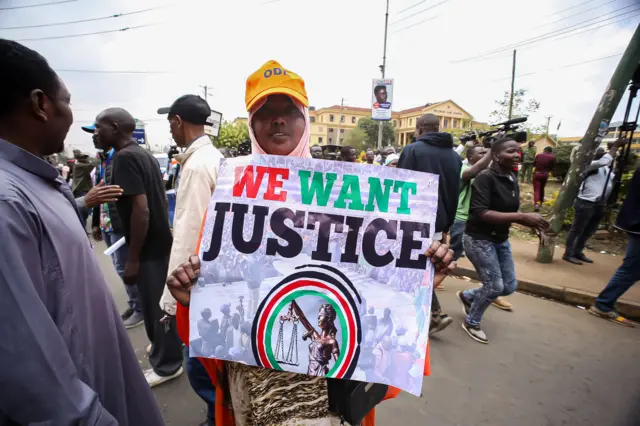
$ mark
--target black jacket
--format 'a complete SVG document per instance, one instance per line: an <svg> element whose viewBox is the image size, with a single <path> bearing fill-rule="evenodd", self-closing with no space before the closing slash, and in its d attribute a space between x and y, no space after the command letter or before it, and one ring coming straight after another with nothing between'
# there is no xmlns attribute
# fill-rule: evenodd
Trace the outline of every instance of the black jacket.
<svg viewBox="0 0 640 426"><path fill-rule="evenodd" d="M616 226L628 232L636 233L640 233L640 168L635 171L628 188L628 192L625 200L622 205L616 221Z"/></svg>
<svg viewBox="0 0 640 426"><path fill-rule="evenodd" d="M413 143L405 147L402 151L397 167L412 170L435 174L439 175L438 205L435 232L448 232L454 221L457 207L462 163L460 156L453 149L453 139L450 133L425 133Z"/></svg>

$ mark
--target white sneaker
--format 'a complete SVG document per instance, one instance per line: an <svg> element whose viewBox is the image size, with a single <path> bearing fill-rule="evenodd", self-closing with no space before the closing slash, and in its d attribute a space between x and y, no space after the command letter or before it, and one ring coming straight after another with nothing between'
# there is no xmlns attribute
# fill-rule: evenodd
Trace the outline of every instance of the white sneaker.
<svg viewBox="0 0 640 426"><path fill-rule="evenodd" d="M152 349L152 345L151 342L146 348L145 350L146 352L147 357L150 353Z"/></svg>
<svg viewBox="0 0 640 426"><path fill-rule="evenodd" d="M148 385L152 388L166 382L174 379L180 376L184 371L182 365L175 373L169 376L160 376L155 373L153 369L144 370L144 374L147 381Z"/></svg>

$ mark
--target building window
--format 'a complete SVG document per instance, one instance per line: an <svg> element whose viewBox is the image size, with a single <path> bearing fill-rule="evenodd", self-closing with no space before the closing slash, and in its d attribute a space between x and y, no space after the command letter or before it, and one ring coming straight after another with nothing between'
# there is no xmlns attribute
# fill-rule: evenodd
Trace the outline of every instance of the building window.
<svg viewBox="0 0 640 426"><path fill-rule="evenodd" d="M315 123L316 119L315 117L310 117L310 121L311 123Z"/></svg>
<svg viewBox="0 0 640 426"><path fill-rule="evenodd" d="M412 120L410 117L409 122L409 126L413 125L412 124Z"/></svg>
<svg viewBox="0 0 640 426"><path fill-rule="evenodd" d="M340 121L342 123L346 122L345 121L345 116L341 116Z"/></svg>
<svg viewBox="0 0 640 426"><path fill-rule="evenodd" d="M443 128L446 128L444 129L448 128L448 120L449 119L445 118L443 120Z"/></svg>
<svg viewBox="0 0 640 426"><path fill-rule="evenodd" d="M457 125L457 121L456 119L452 119L452 128L454 128L454 129L458 127Z"/></svg>
<svg viewBox="0 0 640 426"><path fill-rule="evenodd" d="M319 137L318 139L318 143L322 144L323 142L323 137Z"/></svg>
<svg viewBox="0 0 640 426"><path fill-rule="evenodd" d="M340 143L344 143L344 138L340 138Z"/></svg>
<svg viewBox="0 0 640 426"><path fill-rule="evenodd" d="M351 120L352 124L356 124L356 117L354 116L353 115Z"/></svg>
<svg viewBox="0 0 640 426"><path fill-rule="evenodd" d="M330 136L328 139L328 143L331 144L333 140Z"/></svg>
<svg viewBox="0 0 640 426"><path fill-rule="evenodd" d="M328 132L331 133L335 132L334 131L334 129L332 128L328 128Z"/></svg>
<svg viewBox="0 0 640 426"><path fill-rule="evenodd" d="M340 129L340 133L343 134L344 134L345 129Z"/></svg>
<svg viewBox="0 0 640 426"><path fill-rule="evenodd" d="M322 119L319 121L323 122L324 120L323 121L324 117L324 116L319 117Z"/></svg>
<svg viewBox="0 0 640 426"><path fill-rule="evenodd" d="M403 146L404 144L405 138L405 134L403 133L401 133L400 136L400 141Z"/></svg>
<svg viewBox="0 0 640 426"><path fill-rule="evenodd" d="M329 117L329 121L332 122L334 122L334 115L330 115Z"/></svg>

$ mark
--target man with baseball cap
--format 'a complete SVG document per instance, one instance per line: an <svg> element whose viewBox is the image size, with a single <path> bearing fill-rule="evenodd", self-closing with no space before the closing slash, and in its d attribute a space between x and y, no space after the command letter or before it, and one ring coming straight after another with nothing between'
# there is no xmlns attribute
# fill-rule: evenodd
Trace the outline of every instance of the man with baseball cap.
<svg viewBox="0 0 640 426"><path fill-rule="evenodd" d="M214 146L204 130L204 126L212 124L210 107L205 100L195 95L185 95L178 98L171 107L158 109L158 114L168 114L169 127L173 138L179 148L186 148L185 153L173 155L178 163L177 176L175 177L176 205L173 227L173 241L169 263L169 271L173 271L186 259L196 251L200 227L213 192L215 188L220 162L223 156ZM215 414L215 389L201 362L196 358L190 358L188 348L185 348L187 374L193 389L208 405L207 421L202 425L213 425ZM166 287L160 302L160 307L169 317L176 316L176 301Z"/></svg>

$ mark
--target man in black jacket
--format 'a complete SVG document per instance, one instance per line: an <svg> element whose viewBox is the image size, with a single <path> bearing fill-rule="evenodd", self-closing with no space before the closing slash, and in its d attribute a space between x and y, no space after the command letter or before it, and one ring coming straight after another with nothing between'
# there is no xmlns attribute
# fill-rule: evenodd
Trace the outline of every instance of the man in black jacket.
<svg viewBox="0 0 640 426"><path fill-rule="evenodd" d="M444 234L448 233L450 228L454 221L457 208L462 162L459 155L453 150L453 139L450 133L439 132L439 118L432 114L424 114L416 122L415 142L405 147L402 151L397 167L439 175L438 204L435 231L432 237L433 241L445 240ZM430 334L441 331L452 323L452 319L448 315L443 314L437 297L434 291L432 298Z"/></svg>
<svg viewBox="0 0 640 426"><path fill-rule="evenodd" d="M606 287L597 298L595 304L590 307L588 311L593 314L625 326L634 327L634 323L619 315L614 309L615 304L620 297L640 279L640 169L636 169L629 186L628 194L621 208L616 221L616 227L627 232L628 238L628 245L623 263L617 270Z"/></svg>

